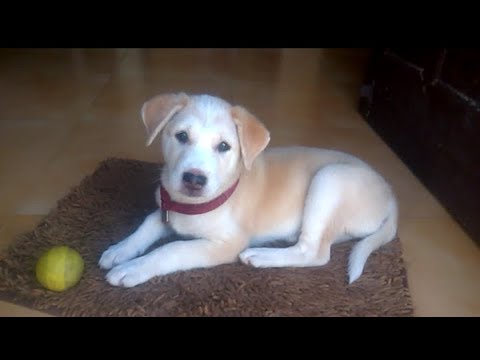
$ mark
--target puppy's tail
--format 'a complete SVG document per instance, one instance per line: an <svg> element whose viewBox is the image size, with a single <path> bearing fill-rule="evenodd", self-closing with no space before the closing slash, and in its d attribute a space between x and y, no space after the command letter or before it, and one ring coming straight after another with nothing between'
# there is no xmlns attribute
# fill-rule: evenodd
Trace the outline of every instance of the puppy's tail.
<svg viewBox="0 0 480 360"><path fill-rule="evenodd" d="M390 203L390 208L387 216L377 231L357 243L353 248L349 258L349 264L348 268L349 276L349 282L350 284L359 278L362 273L366 262L370 254L381 246L387 243L395 238L397 230L398 212L398 206L393 198Z"/></svg>

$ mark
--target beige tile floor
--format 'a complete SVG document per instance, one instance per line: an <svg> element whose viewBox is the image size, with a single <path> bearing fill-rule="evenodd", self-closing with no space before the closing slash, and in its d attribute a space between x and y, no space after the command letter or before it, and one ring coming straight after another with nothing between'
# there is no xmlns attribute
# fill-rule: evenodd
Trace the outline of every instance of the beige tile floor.
<svg viewBox="0 0 480 360"><path fill-rule="evenodd" d="M393 185L398 195L401 209L399 233L403 246L416 316L480 316L480 250L436 200L372 130L357 113L358 90L369 53L363 50L344 49L165 49L21 50L0 50L0 250L5 248L17 234L30 230L72 186L93 170L98 162L111 155L146 160L156 160L157 148L144 148L144 130L138 113L143 101L157 93L176 91L211 93L246 106L266 123L272 134L272 145L298 144L333 148L354 153L377 167ZM0 316L41 316L45 314L0 301Z"/></svg>

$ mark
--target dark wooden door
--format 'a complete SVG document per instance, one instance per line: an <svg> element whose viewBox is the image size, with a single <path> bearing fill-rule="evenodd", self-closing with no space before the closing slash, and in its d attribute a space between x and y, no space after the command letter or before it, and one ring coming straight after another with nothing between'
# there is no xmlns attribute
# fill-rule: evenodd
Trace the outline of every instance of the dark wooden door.
<svg viewBox="0 0 480 360"><path fill-rule="evenodd" d="M390 48L375 50L368 70L360 104L360 111L370 125L392 148L397 154L446 208L476 242L480 244L480 49L442 48Z"/></svg>

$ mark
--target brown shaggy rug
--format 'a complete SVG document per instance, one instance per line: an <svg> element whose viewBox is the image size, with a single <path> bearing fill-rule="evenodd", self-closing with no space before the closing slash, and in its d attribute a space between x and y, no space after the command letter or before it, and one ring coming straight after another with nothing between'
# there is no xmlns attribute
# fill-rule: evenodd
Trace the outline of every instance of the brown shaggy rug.
<svg viewBox="0 0 480 360"><path fill-rule="evenodd" d="M354 284L348 286L346 268L351 242L333 246L331 262L325 266L316 268L255 269L239 263L176 273L153 279L147 283L128 289L113 287L104 280L105 272L96 265L105 248L130 234L156 206L153 195L159 176L159 165L126 159L109 159L101 163L92 175L87 177L64 198L59 201L56 208L31 232L21 236L0 257L0 298L54 315L67 316L358 316L413 316L400 243L398 238L372 254L367 262L364 273ZM36 260L45 249L58 244L66 244L78 250L85 260L85 271L78 285L64 293L56 293L43 289L36 281L34 271Z"/></svg>

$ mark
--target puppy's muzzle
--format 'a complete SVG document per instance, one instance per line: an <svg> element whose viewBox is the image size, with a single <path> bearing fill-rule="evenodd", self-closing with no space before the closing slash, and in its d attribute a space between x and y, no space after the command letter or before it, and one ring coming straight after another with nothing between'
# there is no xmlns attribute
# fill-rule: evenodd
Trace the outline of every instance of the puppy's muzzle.
<svg viewBox="0 0 480 360"><path fill-rule="evenodd" d="M203 188L207 183L208 179L207 178L201 171L197 170L191 170L183 173L182 180L184 185L187 189L194 190L199 190Z"/></svg>

